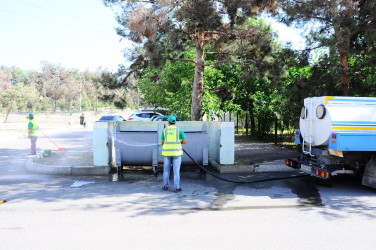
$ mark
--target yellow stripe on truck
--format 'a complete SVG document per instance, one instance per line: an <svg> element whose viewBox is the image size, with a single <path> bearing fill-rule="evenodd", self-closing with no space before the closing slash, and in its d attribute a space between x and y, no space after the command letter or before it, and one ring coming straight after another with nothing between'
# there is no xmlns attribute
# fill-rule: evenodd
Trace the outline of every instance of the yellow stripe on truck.
<svg viewBox="0 0 376 250"><path fill-rule="evenodd" d="M335 97L333 96L326 96L325 99L325 104L328 104L328 100L331 99L335 99Z"/></svg>
<svg viewBox="0 0 376 250"><path fill-rule="evenodd" d="M333 125L332 130L376 130L376 127L356 127L344 126L342 127L338 126L334 126Z"/></svg>

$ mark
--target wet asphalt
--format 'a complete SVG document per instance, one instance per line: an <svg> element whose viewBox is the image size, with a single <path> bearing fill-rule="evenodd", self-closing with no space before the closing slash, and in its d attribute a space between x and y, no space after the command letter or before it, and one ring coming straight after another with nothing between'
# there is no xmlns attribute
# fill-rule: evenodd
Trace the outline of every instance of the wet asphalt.
<svg viewBox="0 0 376 250"><path fill-rule="evenodd" d="M229 181L220 180L204 172L198 168L190 166L181 169L181 178L182 188L188 190L189 196L194 196L195 193L201 193L200 186L202 185L216 191L214 192L215 198L211 201L211 205L204 209L229 209L226 205L236 198L236 189L249 188L260 191L270 189L274 187L282 187L287 189L298 197L299 203L291 206L304 207L315 206L319 207L324 205L321 198L318 186L331 186L327 183L321 183L300 173L294 171L290 172L269 172L253 173L231 174L220 174L209 166L208 170L212 172L216 175ZM148 184L158 189L162 187L162 166L158 166L159 175L154 175L151 168L145 167L127 167L119 176L117 173L106 176L91 177L91 176L72 177L68 176L51 176L34 174L26 171L24 167L25 156L28 152L29 142L26 138L20 138L11 143L2 142L3 149L0 153L0 160L1 166L0 171L2 184L21 183L25 182L36 183L42 183L59 182L60 179L62 185L71 185L72 180L80 180L103 184L110 183L140 184L146 191ZM252 140L248 137L244 136L235 136L235 158L248 163L263 162L288 158L296 156L296 151L291 149L278 147L272 144L268 144ZM78 131L63 131L52 135L53 139L60 145L66 145L69 151L77 152L84 150L92 149L92 131L79 129ZM273 198L283 197L286 195L277 190L270 194ZM49 138L41 137L39 140L39 145L49 143ZM232 181L239 182L257 182L240 184L231 182ZM268 208L268 205L260 205L264 208ZM242 206L243 209L252 207L249 206ZM351 181L358 186L358 182ZM233 207L233 209L239 209L239 207ZM198 207L194 207L191 209L198 209ZM270 180L276 178L280 180ZM187 195L184 191L182 195ZM275 207L274 204L269 207Z"/></svg>
<svg viewBox="0 0 376 250"><path fill-rule="evenodd" d="M335 178L332 183L323 183L306 176L298 178L268 181L267 179L288 177L296 172L271 172L232 174L219 174L224 178L240 181L264 181L255 183L241 184L223 181L204 173L197 168L183 168L181 172L181 192L176 193L172 190L162 191L162 174L154 175L151 168L125 169L119 176L117 173L106 176L77 176L41 175L25 171L25 161L30 145L26 138L19 138L0 142L0 200L7 199L6 203L0 204L0 237L2 249L109 249L231 249L374 249L376 241L371 235L375 228L376 191L362 186L359 180L348 177ZM253 142L246 138L236 138L236 140L246 139L234 155L253 163L266 158L275 160L273 151L283 151L277 158L286 157L289 153L283 149L274 148L274 145L267 145L266 149L258 142ZM90 131L78 131L72 132L63 131L52 135L62 145L75 152L91 147ZM47 138L40 138L39 145L51 146ZM250 151L246 145L254 147ZM75 137L70 141L68 135Z"/></svg>

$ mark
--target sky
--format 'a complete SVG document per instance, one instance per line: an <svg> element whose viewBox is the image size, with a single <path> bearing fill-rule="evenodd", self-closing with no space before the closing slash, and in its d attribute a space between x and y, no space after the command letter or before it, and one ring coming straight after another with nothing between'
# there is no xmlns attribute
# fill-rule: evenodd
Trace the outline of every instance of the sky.
<svg viewBox="0 0 376 250"><path fill-rule="evenodd" d="M115 71L119 64L125 64L122 49L130 46L129 42L124 40L120 42L121 37L116 34L115 28L117 24L114 12L103 4L101 0L0 0L0 65L15 66L25 70L40 70L41 61L46 61L57 64L67 68L76 68L80 70L86 70L95 71L99 67L106 68L111 71Z"/></svg>
<svg viewBox="0 0 376 250"><path fill-rule="evenodd" d="M104 6L102 0L0 0L0 66L4 65L10 67L15 66L24 70L39 70L41 66L41 61L47 61L68 68L75 68L81 71L87 70L94 71L100 67L112 71L116 71L119 64L126 64L122 51L131 46L130 42L117 35L115 31L117 24L114 11L110 8ZM272 26L279 31L280 39L284 41L292 41L295 48L302 48L301 39L296 31L287 28L283 25L272 21Z"/></svg>

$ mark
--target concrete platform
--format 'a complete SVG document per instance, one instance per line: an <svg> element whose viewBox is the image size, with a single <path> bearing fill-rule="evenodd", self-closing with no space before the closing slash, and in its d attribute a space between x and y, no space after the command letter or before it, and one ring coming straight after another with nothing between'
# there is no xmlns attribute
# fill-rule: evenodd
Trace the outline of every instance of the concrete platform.
<svg viewBox="0 0 376 250"><path fill-rule="evenodd" d="M41 155L37 155L32 158L27 160L26 165L26 169L34 173L47 174L74 175L107 175L111 169L107 166L99 167L93 167L93 157L92 152L68 152L52 151L50 157L45 157Z"/></svg>
<svg viewBox="0 0 376 250"><path fill-rule="evenodd" d="M287 166L284 163L287 158L293 158L298 156L297 150L284 147L277 146L271 143L266 143L254 140L251 137L242 135L235 135L235 164L229 165L221 165L217 164L213 166L222 174L231 173L247 173L270 172L276 172L297 171Z"/></svg>
<svg viewBox="0 0 376 250"><path fill-rule="evenodd" d="M284 165L285 159L297 156L297 151L290 149L276 146L272 144L265 143L252 140L248 137L235 135L235 164L227 165L212 165L220 174L243 173L278 172L294 172L295 170ZM70 152L69 150L65 152L52 151L50 157L45 157L38 155L27 161L26 165L26 169L35 173L48 174L75 175L108 175L111 169L107 166L99 167L93 167L93 151L78 151Z"/></svg>

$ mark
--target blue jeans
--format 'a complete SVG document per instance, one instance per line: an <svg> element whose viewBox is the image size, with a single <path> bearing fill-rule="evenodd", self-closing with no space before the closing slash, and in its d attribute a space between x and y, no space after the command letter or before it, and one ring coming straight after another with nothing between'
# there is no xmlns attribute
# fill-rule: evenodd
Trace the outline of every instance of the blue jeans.
<svg viewBox="0 0 376 250"><path fill-rule="evenodd" d="M169 187L169 177L171 168L171 164L173 165L174 181L174 189L176 189L180 188L180 172L181 160L181 156L176 156L172 157L168 156L170 157L164 157L163 179L164 185L164 186Z"/></svg>

